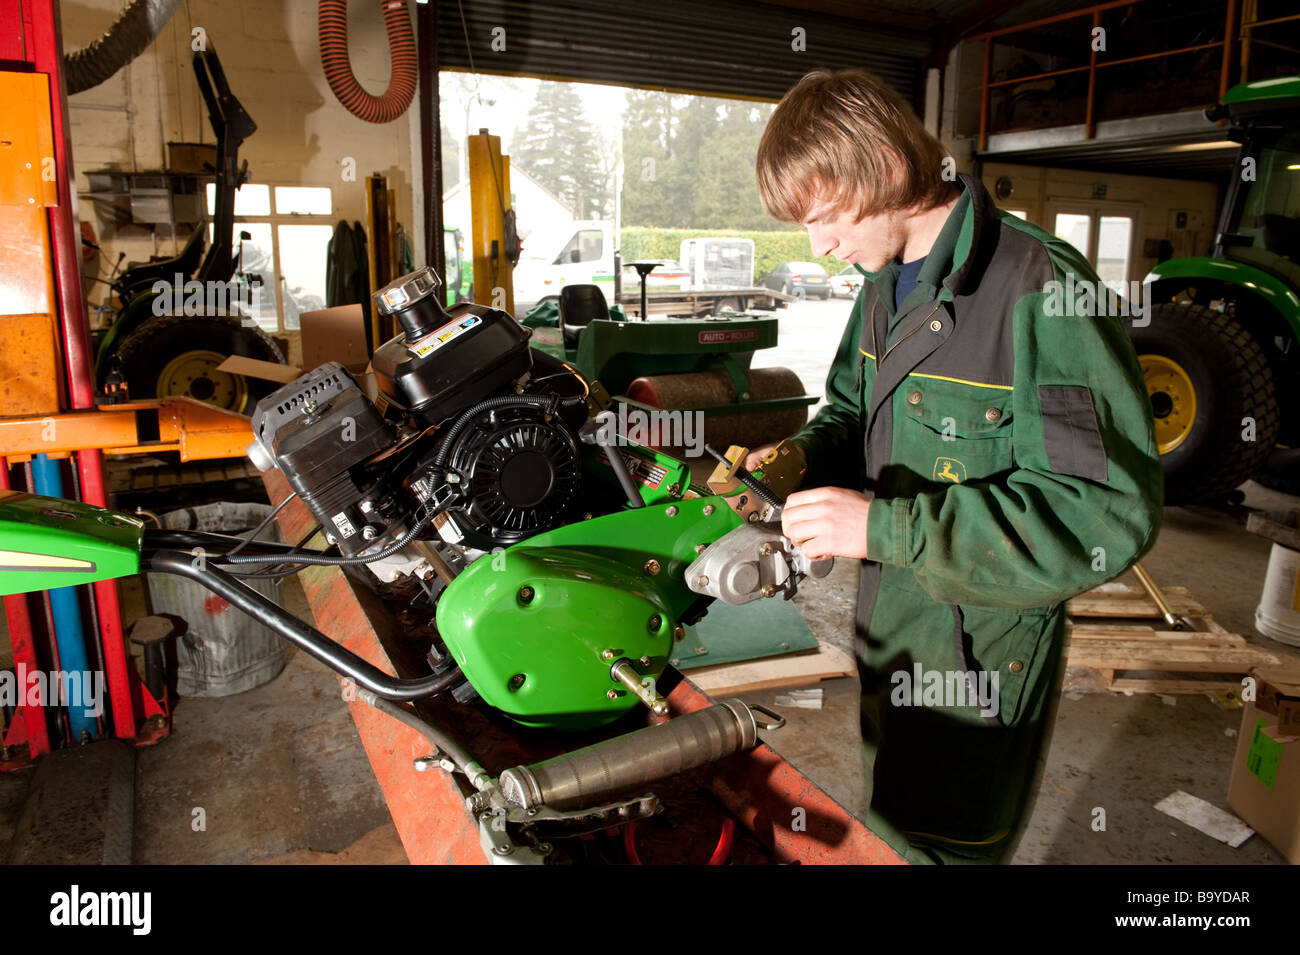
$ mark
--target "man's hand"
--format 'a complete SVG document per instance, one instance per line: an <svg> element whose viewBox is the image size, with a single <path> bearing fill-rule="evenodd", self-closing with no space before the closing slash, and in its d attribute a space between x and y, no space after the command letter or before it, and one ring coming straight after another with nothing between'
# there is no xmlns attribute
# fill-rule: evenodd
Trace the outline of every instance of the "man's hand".
<svg viewBox="0 0 1300 955"><path fill-rule="evenodd" d="M787 499L782 514L782 532L812 559L822 559L828 557L867 558L867 527L870 502L862 493L842 488L824 487L792 493Z"/></svg>
<svg viewBox="0 0 1300 955"><path fill-rule="evenodd" d="M769 453L776 448L778 443L771 443L750 451L743 463L745 469L752 472L761 467L762 459Z"/></svg>

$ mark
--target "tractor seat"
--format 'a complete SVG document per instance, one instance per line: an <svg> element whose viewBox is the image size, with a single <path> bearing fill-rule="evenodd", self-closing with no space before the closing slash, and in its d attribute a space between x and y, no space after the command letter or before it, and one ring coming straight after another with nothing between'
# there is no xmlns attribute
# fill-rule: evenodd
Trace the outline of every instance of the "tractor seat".
<svg viewBox="0 0 1300 955"><path fill-rule="evenodd" d="M560 292L558 303L558 320L566 350L577 349L581 332L592 320L609 320L610 316L607 303L603 293L598 286L591 284L574 284L563 287Z"/></svg>
<svg viewBox="0 0 1300 955"><path fill-rule="evenodd" d="M190 277L198 267L202 259L206 241L206 223L201 223L194 230L178 256L157 262L130 264L116 282L121 288L121 298L124 305L142 291L147 289L160 280L173 283L178 272L182 277L182 282Z"/></svg>

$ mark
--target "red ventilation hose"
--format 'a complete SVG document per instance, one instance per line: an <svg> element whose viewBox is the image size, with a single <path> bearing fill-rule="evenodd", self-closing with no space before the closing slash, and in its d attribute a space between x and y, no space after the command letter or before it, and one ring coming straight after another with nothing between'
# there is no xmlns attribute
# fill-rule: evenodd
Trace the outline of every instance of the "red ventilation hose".
<svg viewBox="0 0 1300 955"><path fill-rule="evenodd" d="M381 0L390 50L391 76L388 88L382 96L376 97L365 90L357 80L350 66L347 35L347 0L318 0L318 27L323 69L330 87L340 102L349 112L363 120L374 123L387 123L399 118L411 104L417 85L417 61L414 37L406 0Z"/></svg>

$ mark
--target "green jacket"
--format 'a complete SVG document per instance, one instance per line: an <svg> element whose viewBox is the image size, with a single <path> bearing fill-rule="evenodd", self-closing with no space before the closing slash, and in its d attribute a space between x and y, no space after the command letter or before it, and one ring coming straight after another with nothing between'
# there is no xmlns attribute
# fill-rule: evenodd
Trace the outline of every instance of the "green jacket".
<svg viewBox="0 0 1300 955"><path fill-rule="evenodd" d="M1063 302L1063 290L1098 279L1086 260L1071 245L997 209L981 182L961 175L961 196L924 264L917 287L894 313L895 264L867 275L825 385L828 403L795 438L809 459L808 483L864 489L871 500L857 618L864 700L863 733L876 770L873 808L902 831L991 846L1005 844L1032 789L1033 767L1048 719L1064 641L1062 601L1118 575L1151 546L1159 525L1164 490L1147 397L1133 348L1119 319L1081 314L1088 302ZM999 713L991 720L968 707L913 710L888 703L900 671L913 666L971 674L997 672ZM954 808L953 783L967 795ZM998 782L986 780L990 766L1000 766Z"/></svg>

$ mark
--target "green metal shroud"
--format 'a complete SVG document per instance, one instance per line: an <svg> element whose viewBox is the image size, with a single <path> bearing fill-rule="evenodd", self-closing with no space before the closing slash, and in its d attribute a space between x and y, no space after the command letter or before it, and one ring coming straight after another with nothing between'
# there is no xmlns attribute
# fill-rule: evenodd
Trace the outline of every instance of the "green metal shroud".
<svg viewBox="0 0 1300 955"><path fill-rule="evenodd" d="M89 583L139 573L144 521L118 512L77 502L14 491L0 491L0 596Z"/></svg>
<svg viewBox="0 0 1300 955"><path fill-rule="evenodd" d="M610 674L612 663L629 658L643 677L659 678L673 653L674 629L684 613L700 598L685 585L684 570L695 560L697 544L710 544L740 524L740 518L720 497L707 497L618 512L545 532L473 564L449 585L439 600L436 617L440 635L470 682L486 702L524 725L570 730L590 728L610 722L641 703Z"/></svg>

